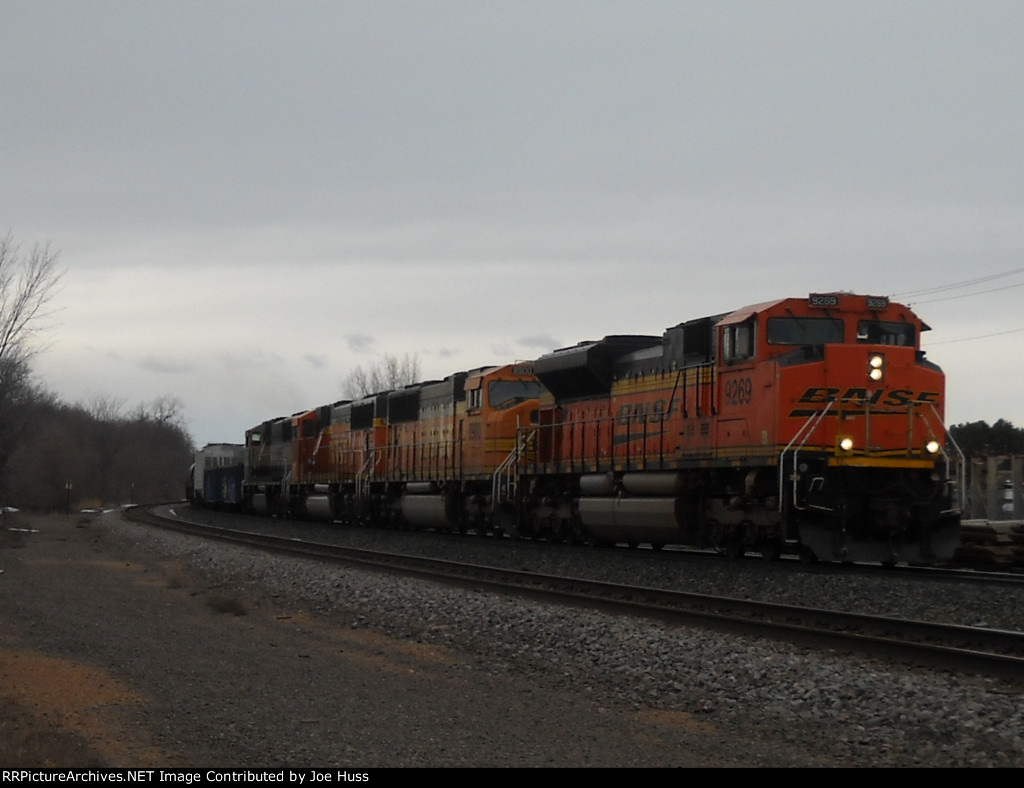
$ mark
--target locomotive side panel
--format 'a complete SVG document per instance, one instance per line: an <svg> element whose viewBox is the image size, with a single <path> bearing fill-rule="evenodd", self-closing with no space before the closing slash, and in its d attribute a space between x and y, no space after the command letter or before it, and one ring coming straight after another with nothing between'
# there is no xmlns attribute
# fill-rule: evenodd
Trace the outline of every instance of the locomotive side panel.
<svg viewBox="0 0 1024 788"><path fill-rule="evenodd" d="M421 465L422 457L422 446L419 421L422 384L417 384L389 393L387 400L387 412L385 420L387 433L386 442L388 449L386 453L386 462L378 471L379 477L389 483L402 482L419 477L424 472Z"/></svg>
<svg viewBox="0 0 1024 788"><path fill-rule="evenodd" d="M274 514L286 511L288 498L287 481L291 464L292 417L281 417L261 424L246 431L246 469L244 489L245 508L260 514Z"/></svg>
<svg viewBox="0 0 1024 788"><path fill-rule="evenodd" d="M315 465L321 434L319 427L319 410L312 410L296 414L292 418L292 436L290 472L289 481L294 488L313 483L316 469Z"/></svg>
<svg viewBox="0 0 1024 788"><path fill-rule="evenodd" d="M457 441L457 407L465 400L465 371L450 376L441 382L425 385L421 397L419 419L419 440L422 446L421 479L442 481L448 483L459 478L461 473Z"/></svg>
<svg viewBox="0 0 1024 788"><path fill-rule="evenodd" d="M358 440L359 432L352 431L352 412L353 406L351 402L339 402L332 406L330 425L326 428L324 441L327 446L326 467L321 481L331 484L339 493L348 489L353 484L361 464L362 447Z"/></svg>

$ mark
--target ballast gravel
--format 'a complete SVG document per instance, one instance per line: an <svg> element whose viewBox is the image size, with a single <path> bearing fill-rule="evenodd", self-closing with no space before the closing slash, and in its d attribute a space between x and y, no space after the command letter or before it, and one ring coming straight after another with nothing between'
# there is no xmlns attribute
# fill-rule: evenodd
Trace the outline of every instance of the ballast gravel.
<svg viewBox="0 0 1024 788"><path fill-rule="evenodd" d="M210 570L230 572L234 582L289 598L300 597L322 615L348 617L350 627L376 626L400 639L454 645L478 655L493 670L525 674L542 685L584 693L604 703L687 713L737 731L722 738L722 752L744 759L735 749L765 735L769 753L774 742L807 754L809 762L864 766L1003 766L1024 764L1024 693L999 681L896 667L863 657L818 652L789 644L521 600L486 592L471 593L412 578L399 578L252 555L240 565L237 551L229 569L221 551L192 545L194 561ZM717 559L680 562L648 551L606 550L504 543L499 551L470 537L451 537L290 523L285 526L297 536L377 549L445 556L454 560L498 563L507 567L795 604L1024 631L1024 590L1007 590L982 584L961 586L839 572L809 572L752 561L735 563ZM751 752L750 766L771 757Z"/></svg>
<svg viewBox="0 0 1024 788"><path fill-rule="evenodd" d="M368 691L368 680L332 674L309 675L301 655L288 654L283 641L254 652L251 645L237 646L238 665L210 677L171 663L162 668L166 692L191 694L201 700L167 716L161 742L193 758L202 738L216 756L239 766L689 766L1010 767L1024 765L1024 697L1019 686L980 676L954 674L787 643L553 604L358 568L288 557L127 523L108 515L87 526L104 529L104 551L123 543L159 562L173 562L202 580L201 594L251 610L272 610L306 628L318 626L379 639L360 659L395 664L394 648L408 657L423 649L434 655L434 667L461 688L457 697L436 698L404 676L374 685L376 710L346 708L339 693ZM536 545L347 528L308 527L315 538L331 537L356 546L500 563L504 566L733 596L1024 630L1024 592L878 576L810 572L753 561L685 560L641 550L537 549ZM220 689L204 707L202 682L224 682L247 671L266 675L257 693L248 681L242 698ZM305 722L288 701L311 690L316 698L335 697L348 716L328 719L322 702ZM297 536L308 526L289 525Z"/></svg>

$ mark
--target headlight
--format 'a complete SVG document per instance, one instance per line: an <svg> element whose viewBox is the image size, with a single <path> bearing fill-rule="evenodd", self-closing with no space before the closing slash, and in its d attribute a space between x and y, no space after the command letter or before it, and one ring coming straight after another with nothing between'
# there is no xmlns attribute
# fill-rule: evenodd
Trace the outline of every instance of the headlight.
<svg viewBox="0 0 1024 788"><path fill-rule="evenodd" d="M849 437L842 437L839 442L839 448L845 452L848 452L852 450L854 443L853 439Z"/></svg>
<svg viewBox="0 0 1024 788"><path fill-rule="evenodd" d="M869 357L868 364L869 367L868 374L869 379L875 382L881 381L884 376L884 356L881 354L874 354Z"/></svg>
<svg viewBox="0 0 1024 788"><path fill-rule="evenodd" d="M926 443L925 447L926 451L930 454L935 454L939 452L940 448L939 443L935 440L931 440Z"/></svg>

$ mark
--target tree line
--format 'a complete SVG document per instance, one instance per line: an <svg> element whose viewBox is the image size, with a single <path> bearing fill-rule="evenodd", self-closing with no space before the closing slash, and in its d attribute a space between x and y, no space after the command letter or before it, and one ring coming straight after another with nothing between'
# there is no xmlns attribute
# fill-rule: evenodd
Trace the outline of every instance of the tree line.
<svg viewBox="0 0 1024 788"><path fill-rule="evenodd" d="M969 422L955 425L950 428L950 433L953 439L967 458L1010 455L1024 455L1024 429L1016 427L1009 421L1000 418L992 426L984 421Z"/></svg>
<svg viewBox="0 0 1024 788"><path fill-rule="evenodd" d="M121 402L109 397L95 397L91 403L67 404L32 378L32 360L45 346L45 333L51 326L50 301L58 291L62 277L57 254L42 244L26 250L9 234L0 238L0 506L44 510L180 499L193 452L192 440L183 425L179 400L164 397L125 413Z"/></svg>
<svg viewBox="0 0 1024 788"><path fill-rule="evenodd" d="M164 398L140 406L125 414L114 400L105 399L86 404L68 404L41 392L21 409L20 433L14 449L7 456L0 479L0 503L38 511L89 508L130 503L151 503L182 499L193 450L193 442L181 422L181 406L177 400Z"/></svg>

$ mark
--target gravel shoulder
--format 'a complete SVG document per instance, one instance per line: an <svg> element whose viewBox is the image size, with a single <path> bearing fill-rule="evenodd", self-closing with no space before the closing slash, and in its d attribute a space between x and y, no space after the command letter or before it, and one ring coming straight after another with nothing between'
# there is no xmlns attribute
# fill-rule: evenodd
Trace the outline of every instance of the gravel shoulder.
<svg viewBox="0 0 1024 788"><path fill-rule="evenodd" d="M114 512L99 516L14 516L0 542L0 730L4 766L235 767L435 767L1016 766L1024 763L1024 724L1020 694L979 679L897 669L864 659L809 652L796 647L514 599L362 570L287 558L133 525Z"/></svg>

